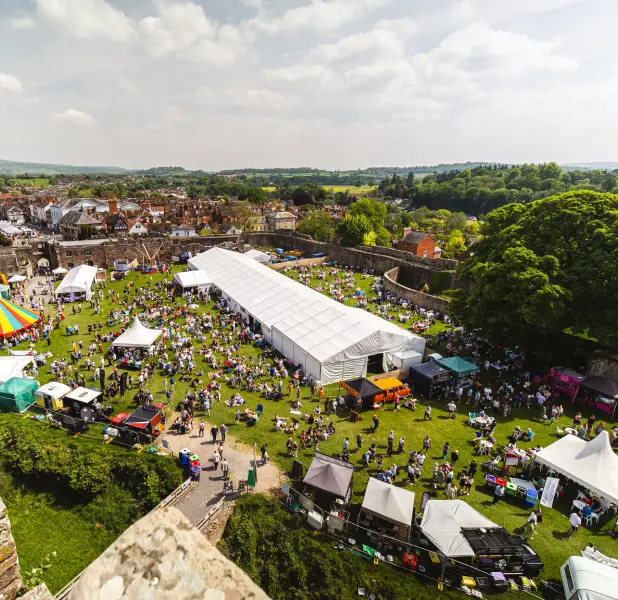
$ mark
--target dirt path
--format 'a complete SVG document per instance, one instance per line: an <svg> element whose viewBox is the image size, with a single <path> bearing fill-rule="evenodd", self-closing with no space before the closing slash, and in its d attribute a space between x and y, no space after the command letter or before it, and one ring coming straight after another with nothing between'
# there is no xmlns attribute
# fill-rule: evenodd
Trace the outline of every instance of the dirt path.
<svg viewBox="0 0 618 600"><path fill-rule="evenodd" d="M176 435L168 432L163 437L168 443L175 456L184 448L188 448L200 457L202 468L200 482L175 505L195 526L205 516L211 506L215 504L223 496L223 479L221 470L214 471L212 462L213 444L210 435L210 425L207 423L205 437L199 438L197 429L187 435ZM235 489L239 480L246 480L248 471L253 462L253 448L236 441L228 435L224 447L224 456L228 461ZM258 479L256 491L264 493L271 489L280 487L283 475L273 463L269 462L265 465L258 464ZM258 463L260 454L258 449Z"/></svg>

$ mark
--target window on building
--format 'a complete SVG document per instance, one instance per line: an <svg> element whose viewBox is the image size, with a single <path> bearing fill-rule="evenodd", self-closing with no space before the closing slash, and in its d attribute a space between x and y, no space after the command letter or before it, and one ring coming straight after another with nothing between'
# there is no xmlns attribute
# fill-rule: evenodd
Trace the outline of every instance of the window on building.
<svg viewBox="0 0 618 600"><path fill-rule="evenodd" d="M66 254L68 257L72 257L73 255L73 251L69 250L67 250Z"/></svg>
<svg viewBox="0 0 618 600"><path fill-rule="evenodd" d="M424 250L423 254L424 255L422 256L426 258L428 253L427 254L427 250Z"/></svg>
<svg viewBox="0 0 618 600"><path fill-rule="evenodd" d="M86 255L88 256L92 256L92 251L88 250L87 252L86 250Z"/></svg>

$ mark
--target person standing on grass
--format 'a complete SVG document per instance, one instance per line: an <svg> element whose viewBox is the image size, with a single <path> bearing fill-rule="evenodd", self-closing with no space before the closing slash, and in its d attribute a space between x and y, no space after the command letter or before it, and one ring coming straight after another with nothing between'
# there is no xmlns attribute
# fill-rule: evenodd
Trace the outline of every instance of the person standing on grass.
<svg viewBox="0 0 618 600"><path fill-rule="evenodd" d="M426 405L424 413L424 420L432 420L432 418L431 414L432 410L430 405Z"/></svg>
<svg viewBox="0 0 618 600"><path fill-rule="evenodd" d="M450 447L450 443L448 441L444 444L442 452L442 460L444 460L447 458Z"/></svg>
<svg viewBox="0 0 618 600"><path fill-rule="evenodd" d="M423 442L422 453L427 453L431 447L431 442L430 435L429 437L428 435L424 437Z"/></svg>
<svg viewBox="0 0 618 600"><path fill-rule="evenodd" d="M447 409L449 414L449 418L453 418L452 419L456 418L456 406L455 402L452 400L447 404Z"/></svg>
<svg viewBox="0 0 618 600"><path fill-rule="evenodd" d="M579 529L582 521L581 516L581 512L572 512L569 517L570 527L567 533L569 537L576 533Z"/></svg>

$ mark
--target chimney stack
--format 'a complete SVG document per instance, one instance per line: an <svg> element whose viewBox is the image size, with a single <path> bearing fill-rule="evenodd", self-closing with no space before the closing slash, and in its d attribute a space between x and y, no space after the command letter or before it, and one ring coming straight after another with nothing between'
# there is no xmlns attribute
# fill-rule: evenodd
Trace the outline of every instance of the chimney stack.
<svg viewBox="0 0 618 600"><path fill-rule="evenodd" d="M117 213L118 211L118 206L117 199L110 199L108 202L109 208L109 212L113 214Z"/></svg>

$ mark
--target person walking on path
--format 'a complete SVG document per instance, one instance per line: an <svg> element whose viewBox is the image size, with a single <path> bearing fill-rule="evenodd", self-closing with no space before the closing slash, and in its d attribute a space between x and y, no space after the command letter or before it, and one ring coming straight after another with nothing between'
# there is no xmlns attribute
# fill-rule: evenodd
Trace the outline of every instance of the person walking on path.
<svg viewBox="0 0 618 600"><path fill-rule="evenodd" d="M213 455L213 470L217 471L220 460L220 456L218 452L216 450Z"/></svg>
<svg viewBox="0 0 618 600"><path fill-rule="evenodd" d="M228 460L224 458L221 462L221 467L223 475L224 480L227 480L229 476L229 465Z"/></svg>
<svg viewBox="0 0 618 600"><path fill-rule="evenodd" d="M217 426L215 425L213 425L213 426L211 429L212 443L215 444L217 439L217 435L219 430Z"/></svg>
<svg viewBox="0 0 618 600"><path fill-rule="evenodd" d="M203 421L200 421L199 426L198 437L204 437L205 427L205 425Z"/></svg>
<svg viewBox="0 0 618 600"><path fill-rule="evenodd" d="M222 442L225 442L226 438L227 430L227 426L224 424L222 424L220 428L220 430Z"/></svg>

